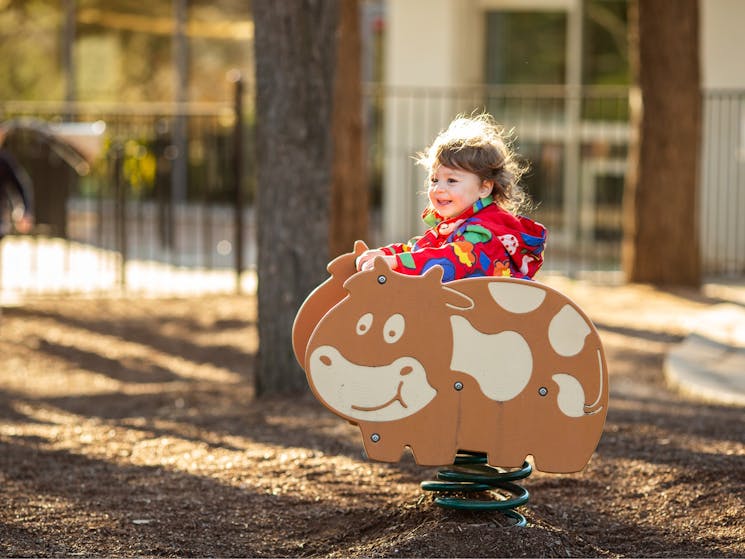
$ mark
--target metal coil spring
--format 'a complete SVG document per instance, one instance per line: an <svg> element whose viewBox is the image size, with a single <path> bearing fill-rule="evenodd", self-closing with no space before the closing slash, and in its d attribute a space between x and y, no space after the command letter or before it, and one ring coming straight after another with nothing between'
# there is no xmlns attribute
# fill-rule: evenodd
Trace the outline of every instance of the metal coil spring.
<svg viewBox="0 0 745 559"><path fill-rule="evenodd" d="M442 507L454 509L482 511L498 511L516 521L515 525L523 527L527 524L525 517L514 509L527 503L529 499L529 491L514 482L528 477L532 472L532 466L526 461L521 468L514 470L506 470L488 465L486 455L482 453L461 452L456 455L454 469L446 468L438 472L437 481L422 482L420 485L423 490L437 492L457 493L490 492L491 500L472 499L460 496L436 497L434 502ZM515 496L508 499L494 491L498 488Z"/></svg>

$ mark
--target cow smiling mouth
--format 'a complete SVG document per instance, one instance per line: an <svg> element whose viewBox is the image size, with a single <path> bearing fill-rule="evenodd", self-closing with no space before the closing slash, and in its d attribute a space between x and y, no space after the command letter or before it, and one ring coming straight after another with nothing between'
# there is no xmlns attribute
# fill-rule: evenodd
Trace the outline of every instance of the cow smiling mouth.
<svg viewBox="0 0 745 559"><path fill-rule="evenodd" d="M400 381L398 385L397 391L395 396L387 402L383 404L378 406L366 407L354 405L350 405L353 410L367 412L377 411L381 409L385 408L391 405L396 402L399 402L403 408L408 408L408 405L404 401L402 397L401 392L403 385L403 381Z"/></svg>
<svg viewBox="0 0 745 559"><path fill-rule="evenodd" d="M323 345L312 350L308 357L308 376L314 391L330 409L342 416L356 420L373 421L395 421L416 413L430 403L438 393L428 382L425 368L416 358L406 355L398 357L391 362L380 365L362 365L344 356L335 346Z"/></svg>

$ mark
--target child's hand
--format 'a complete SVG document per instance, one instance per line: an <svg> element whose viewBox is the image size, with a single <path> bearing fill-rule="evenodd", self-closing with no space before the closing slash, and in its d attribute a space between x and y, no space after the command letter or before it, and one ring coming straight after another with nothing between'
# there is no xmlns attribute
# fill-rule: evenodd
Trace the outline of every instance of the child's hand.
<svg viewBox="0 0 745 559"><path fill-rule="evenodd" d="M377 257L381 257L391 269L395 269L397 265L395 256L389 255L379 249L371 249L362 253L356 260L356 267L358 271L365 271L373 268L374 260Z"/></svg>
<svg viewBox="0 0 745 559"><path fill-rule="evenodd" d="M365 251L357 258L355 263L357 271L361 271L364 269L369 269L369 266L366 268L363 267L369 262L371 266L373 261L376 256L384 256L385 254L382 250L378 249L370 249Z"/></svg>

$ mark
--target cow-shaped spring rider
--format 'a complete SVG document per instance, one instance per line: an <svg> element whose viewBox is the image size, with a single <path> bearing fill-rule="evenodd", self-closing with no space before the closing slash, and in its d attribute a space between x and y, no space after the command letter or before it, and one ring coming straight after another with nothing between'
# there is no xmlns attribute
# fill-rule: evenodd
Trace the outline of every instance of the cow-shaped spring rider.
<svg viewBox="0 0 745 559"><path fill-rule="evenodd" d="M354 252L340 256L328 265L331 277L308 297L296 316L293 332L294 350L316 397L334 413L359 426L367 456L374 460L396 462L408 446L419 465L450 465L459 451L484 454L489 465L507 468L520 467L530 454L538 470L557 473L577 472L587 464L599 441L607 412L608 376L603 349L596 329L578 306L558 292L537 282L497 277L470 278L442 284L442 270L436 266L422 276L407 276L391 270L379 259L370 271L356 272L354 261L367 247L358 240Z"/></svg>

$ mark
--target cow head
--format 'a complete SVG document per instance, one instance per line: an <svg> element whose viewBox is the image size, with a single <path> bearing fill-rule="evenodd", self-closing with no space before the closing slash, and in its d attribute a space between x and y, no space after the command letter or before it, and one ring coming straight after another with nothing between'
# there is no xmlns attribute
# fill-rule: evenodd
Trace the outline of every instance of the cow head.
<svg viewBox="0 0 745 559"><path fill-rule="evenodd" d="M317 397L338 414L352 421L392 421L413 415L429 404L446 381L429 373L449 362L452 346L449 307L467 308L474 304L471 300L442 285L442 269L436 266L423 276L407 276L391 271L381 259L376 259L373 269L352 275L343 286L349 294L321 319L308 344L305 370L310 384Z"/></svg>

